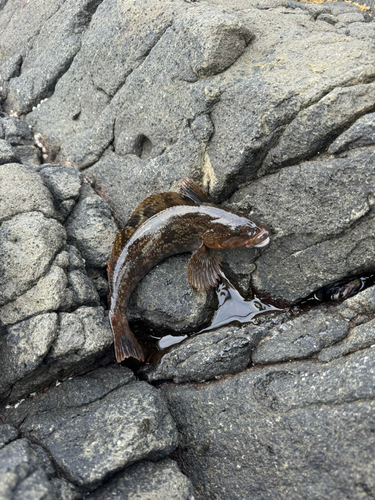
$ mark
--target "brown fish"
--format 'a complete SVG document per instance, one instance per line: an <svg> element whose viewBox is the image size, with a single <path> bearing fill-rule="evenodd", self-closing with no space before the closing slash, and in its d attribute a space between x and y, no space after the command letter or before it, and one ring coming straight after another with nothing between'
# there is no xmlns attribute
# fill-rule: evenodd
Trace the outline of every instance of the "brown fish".
<svg viewBox="0 0 375 500"><path fill-rule="evenodd" d="M107 270L110 290L110 305L109 318L114 335L114 341L116 358L119 363L129 356L144 361L142 349L130 328L126 316L127 305L131 293L142 278L158 263L169 256L185 252L194 252L188 264L187 275L189 283L200 291L216 285L221 275L221 264L219 256L212 250L219 249L245 247L261 247L269 244L269 230L263 225L259 226L245 216L227 208L213 205L207 196L193 180L185 179L181 185L181 194L170 192L151 196L142 202L129 219L127 227L118 233L115 240Z"/></svg>

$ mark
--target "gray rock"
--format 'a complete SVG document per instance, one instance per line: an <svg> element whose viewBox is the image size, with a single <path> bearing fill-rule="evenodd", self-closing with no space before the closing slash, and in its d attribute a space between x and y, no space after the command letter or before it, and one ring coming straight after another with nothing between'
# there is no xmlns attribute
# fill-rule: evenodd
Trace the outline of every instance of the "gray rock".
<svg viewBox="0 0 375 500"><path fill-rule="evenodd" d="M47 219L40 211L17 215L9 221L4 221L0 228L0 306L27 291L45 274L53 259L65 242L65 230L58 222L52 219Z"/></svg>
<svg viewBox="0 0 375 500"><path fill-rule="evenodd" d="M267 336L255 349L252 355L252 360L254 364L263 364L274 363L296 359L301 359L309 357L319 352L324 348L337 342L345 337L349 328L348 321L340 317L336 317L324 311L312 310L310 312L272 329Z"/></svg>
<svg viewBox="0 0 375 500"><path fill-rule="evenodd" d="M84 327L77 314L67 313L59 313L59 326L56 339L48 355L48 359L52 362L55 362L82 349L85 343Z"/></svg>
<svg viewBox="0 0 375 500"><path fill-rule="evenodd" d="M192 124L191 128L195 138L198 140L209 141L214 132L214 126L208 114L204 114L197 117Z"/></svg>
<svg viewBox="0 0 375 500"><path fill-rule="evenodd" d="M251 325L244 327L223 327L213 332L202 333L186 340L165 354L156 365L147 365L140 370L140 374L150 382L161 380L172 380L176 383L191 381L202 382L225 375L238 372L247 368L250 362L252 349L258 344L265 332L264 328Z"/></svg>
<svg viewBox="0 0 375 500"><path fill-rule="evenodd" d="M195 176L202 159L202 146L195 138L191 130L186 128L175 144L165 150L165 152L147 162L135 155L127 155L123 157L113 152L106 154L92 167L88 168L85 172L86 177L93 183L97 192L105 199L110 201L111 207L117 219L124 225L135 208L146 198L152 194L173 190L182 179Z"/></svg>
<svg viewBox="0 0 375 500"><path fill-rule="evenodd" d="M163 392L180 431L181 441L177 453L180 466L192 481L199 498L243 499L246 491L246 498L269 499L303 498L307 500L319 498L365 498L368 491L372 491L375 463L372 427L374 407L374 391L375 361L374 350L367 350L324 365L314 362L296 362L251 370L207 385L196 386L188 384L180 386L164 385Z"/></svg>
<svg viewBox="0 0 375 500"><path fill-rule="evenodd" d="M78 202L73 212L66 223L66 228L69 239L77 246L86 262L88 266L97 267L106 267L108 262L117 230L116 224L111 219L111 212L107 203L98 196L93 196L84 199Z"/></svg>
<svg viewBox="0 0 375 500"><path fill-rule="evenodd" d="M56 500L74 500L76 497L74 489L72 488L68 482L62 479L57 478L53 478L51 482L53 486L56 496Z"/></svg>
<svg viewBox="0 0 375 500"><path fill-rule="evenodd" d="M197 331L207 324L211 318L216 304L215 295L212 289L208 291L197 291L187 282L187 264L192 254L185 255L175 256L168 259L160 265L151 270L139 284L130 299L127 317L134 321L138 320L149 323L156 330L171 329L175 331L184 333Z"/></svg>
<svg viewBox="0 0 375 500"><path fill-rule="evenodd" d="M108 319L103 313L103 309L95 307L80 307L73 313L60 313L59 318L59 327L56 340L52 346L47 359L47 364L52 365L57 362L60 369L64 366L68 368L74 366L82 366L88 362L97 359L107 351L113 342L113 336Z"/></svg>
<svg viewBox="0 0 375 500"><path fill-rule="evenodd" d="M373 320L355 327L350 330L347 337L342 342L326 348L321 351L318 356L319 361L326 362L331 360L368 347L373 347L375 344L375 320Z"/></svg>
<svg viewBox="0 0 375 500"><path fill-rule="evenodd" d="M40 150L36 146L30 145L21 145L19 146L14 146L13 148L16 155L18 159L21 163L32 167L35 166L40 166L42 157Z"/></svg>
<svg viewBox="0 0 375 500"><path fill-rule="evenodd" d="M370 315L375 312L375 286L372 286L354 296L349 298L342 303L338 307L338 312L345 318L349 320L353 319L358 315L363 314Z"/></svg>
<svg viewBox="0 0 375 500"><path fill-rule="evenodd" d="M91 279L83 272L79 270L75 270L68 273L67 278L68 278L68 282L73 293L72 297L72 301L70 304L70 308L76 308L83 305L88 306L98 306L100 302L99 296Z"/></svg>
<svg viewBox="0 0 375 500"><path fill-rule="evenodd" d="M0 337L0 357L2 369L2 376L0 380L0 397L6 396L13 384L34 371L42 362L46 356L57 334L58 318L56 313L46 313L48 314L39 315L7 328L7 334Z"/></svg>
<svg viewBox="0 0 375 500"><path fill-rule="evenodd" d="M145 459L155 460L167 456L176 446L178 441L177 430L163 400L156 389L143 382L133 382L111 390L105 385L106 375L102 373L96 382L104 394L98 399L90 403L82 403L80 396L77 408L72 405L73 400L69 400L69 406L59 404L54 410L46 411L38 410L26 417L21 426L22 432L41 443L51 454L53 458L69 480L82 487L92 489L115 472L139 460ZM55 389L55 393L64 393L64 383ZM74 386L72 394L68 393L70 397L74 397ZM55 395L55 401L60 399ZM91 425L94 420L95 426Z"/></svg>
<svg viewBox="0 0 375 500"><path fill-rule="evenodd" d="M73 245L67 245L68 252L69 256L69 262L68 271L79 270L84 270L85 268L85 261L82 257L78 249Z"/></svg>
<svg viewBox="0 0 375 500"><path fill-rule="evenodd" d="M51 194L44 185L39 175L28 168L19 164L9 163L9 164L0 166L0 222L10 218L19 213L31 211L39 211L47 217L51 217L55 214Z"/></svg>
<svg viewBox="0 0 375 500"><path fill-rule="evenodd" d="M284 169L280 172L261 179L239 190L231 199L237 208L245 209L255 219L271 227L271 243L256 261L257 268L252 276L253 284L258 290L289 302L304 298L322 286L348 275L354 275L372 267L373 255L375 250L371 236L373 229L372 194L375 184L374 165L366 149L349 153L346 158L331 158L308 162Z"/></svg>
<svg viewBox="0 0 375 500"><path fill-rule="evenodd" d="M70 199L77 200L79 196L82 180L81 182L81 177L78 171L71 167L66 167L58 165L52 165L48 166L44 166L39 172L45 184L52 193L55 198L59 201L67 200Z"/></svg>
<svg viewBox="0 0 375 500"><path fill-rule="evenodd" d="M22 63L22 57L19 53L14 55L1 64L0 69L0 82L3 84L9 80L14 77L19 76L20 70Z"/></svg>
<svg viewBox="0 0 375 500"><path fill-rule="evenodd" d="M59 316L56 326L53 343L44 355L42 362L36 363L34 369L28 374L24 373L21 378L12 385L10 393L8 388L3 397L8 397L8 402L13 403L33 392L43 389L55 383L57 379L63 379L97 366L98 359L103 366L113 361L113 351L112 346L113 338L108 319L103 313L103 309L99 307L81 307L67 317L63 314ZM9 387L15 378L13 373L11 380L4 379L4 387ZM39 329L42 325L37 324L39 316L33 318ZM36 327L34 335L39 331Z"/></svg>
<svg viewBox="0 0 375 500"><path fill-rule="evenodd" d="M19 159L16 154L15 150L4 140L0 138L0 165L8 164L11 163L19 161Z"/></svg>
<svg viewBox="0 0 375 500"><path fill-rule="evenodd" d="M0 423L0 449L1 449L6 445L12 441L13 441L18 437L18 433L16 429L12 426L10 424L6 424Z"/></svg>
<svg viewBox="0 0 375 500"><path fill-rule="evenodd" d="M276 147L269 152L260 171L263 174L300 160L305 160L324 150L328 144L329 139L339 132L343 127L348 125L357 117L371 110L375 96L375 84L364 84L346 88L336 88L316 103L299 113L283 132Z"/></svg>
<svg viewBox="0 0 375 500"><path fill-rule="evenodd" d="M136 498L140 500L195 500L196 498L192 485L189 479L181 473L176 463L168 458L156 463L144 462L131 466L113 480L110 485L99 489L87 497L88 500L109 500L131 498Z"/></svg>
<svg viewBox="0 0 375 500"><path fill-rule="evenodd" d="M373 144L375 144L375 113L369 113L360 118L347 130L340 135L329 147L328 152L332 154L336 154L349 149L366 146Z"/></svg>
<svg viewBox="0 0 375 500"><path fill-rule="evenodd" d="M38 35L33 41L32 47L27 52L27 56L23 62L21 74L10 81L6 104L7 110L12 109L21 114L31 111L32 107L37 105L43 98L47 97L54 88L58 79L67 71L74 57L81 47L81 36L89 23L99 1L85 0L64 2L58 6L56 13L49 16L47 22L43 23L38 12L37 17L41 23ZM50 53L53 57L46 58L46 53ZM11 26L7 31L13 35ZM41 9L43 17L45 9ZM48 71L44 70L48 64Z"/></svg>
<svg viewBox="0 0 375 500"><path fill-rule="evenodd" d="M34 315L58 310L64 303L64 301L68 280L64 272L60 267L52 266L45 276L40 279L37 284L24 294L18 297L13 301L3 306L0 310L0 325L7 325L16 323Z"/></svg>
<svg viewBox="0 0 375 500"><path fill-rule="evenodd" d="M53 488L46 475L38 463L38 457L28 441L25 439L19 439L0 450L0 498L6 500L18 500L22 499L33 500L54 500L55 497Z"/></svg>
<svg viewBox="0 0 375 500"><path fill-rule="evenodd" d="M13 406L10 405L5 408L4 413L7 421L18 427L27 418L35 417L39 414L77 407L81 404L88 405L101 399L114 390L127 384L135 379L133 372L128 368L116 364L104 368L100 368L81 376L71 377L61 384L54 387L46 392L38 394L33 398L26 399Z"/></svg>
<svg viewBox="0 0 375 500"><path fill-rule="evenodd" d="M4 131L5 139L11 146L17 146L22 145L33 144L34 140L30 128L26 122L14 117L8 117L1 120L2 126Z"/></svg>

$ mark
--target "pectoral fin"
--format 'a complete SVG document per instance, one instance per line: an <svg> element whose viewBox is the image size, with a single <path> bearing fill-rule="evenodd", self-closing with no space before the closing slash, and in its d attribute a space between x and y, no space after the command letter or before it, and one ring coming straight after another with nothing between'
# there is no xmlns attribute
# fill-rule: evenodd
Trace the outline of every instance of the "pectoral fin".
<svg viewBox="0 0 375 500"><path fill-rule="evenodd" d="M189 261L187 269L187 276L190 284L199 290L205 290L213 286L215 286L220 279L221 275L221 262L220 258L216 253L209 249L203 244L193 253L193 254Z"/></svg>

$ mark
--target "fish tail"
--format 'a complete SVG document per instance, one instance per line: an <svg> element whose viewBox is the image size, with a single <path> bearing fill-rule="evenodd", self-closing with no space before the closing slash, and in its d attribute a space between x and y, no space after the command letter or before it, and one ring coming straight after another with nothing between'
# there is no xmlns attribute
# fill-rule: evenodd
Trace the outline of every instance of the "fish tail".
<svg viewBox="0 0 375 500"><path fill-rule="evenodd" d="M129 357L132 357L144 362L144 355L141 347L130 328L124 313L112 313L109 314L109 318L114 336L114 346L116 359L118 363Z"/></svg>

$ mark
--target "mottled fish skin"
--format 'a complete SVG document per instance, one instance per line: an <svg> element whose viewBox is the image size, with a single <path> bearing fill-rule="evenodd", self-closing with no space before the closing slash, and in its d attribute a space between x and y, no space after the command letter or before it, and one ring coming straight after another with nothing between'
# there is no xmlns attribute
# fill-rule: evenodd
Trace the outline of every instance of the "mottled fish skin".
<svg viewBox="0 0 375 500"><path fill-rule="evenodd" d="M108 268L110 287L110 306L109 317L114 335L116 359L119 363L129 356L144 362L143 352L128 324L126 314L129 297L140 280L159 262L172 255L193 251L194 253L188 264L188 280L195 288L203 290L215 285L221 277L220 258L211 249L263 246L269 242L269 230L264 226L259 226L243 215L224 207L219 207L207 202L208 198L193 181L185 180L183 192L188 199L174 193L161 193L160 197L166 197L170 194L176 195L176 205L163 209L163 203L156 209L154 204L158 195L149 198L155 210L150 210L151 217L142 219L141 223L137 222L132 229L128 227L116 240ZM141 204L130 219L137 220L136 211L143 213L145 209Z"/></svg>

